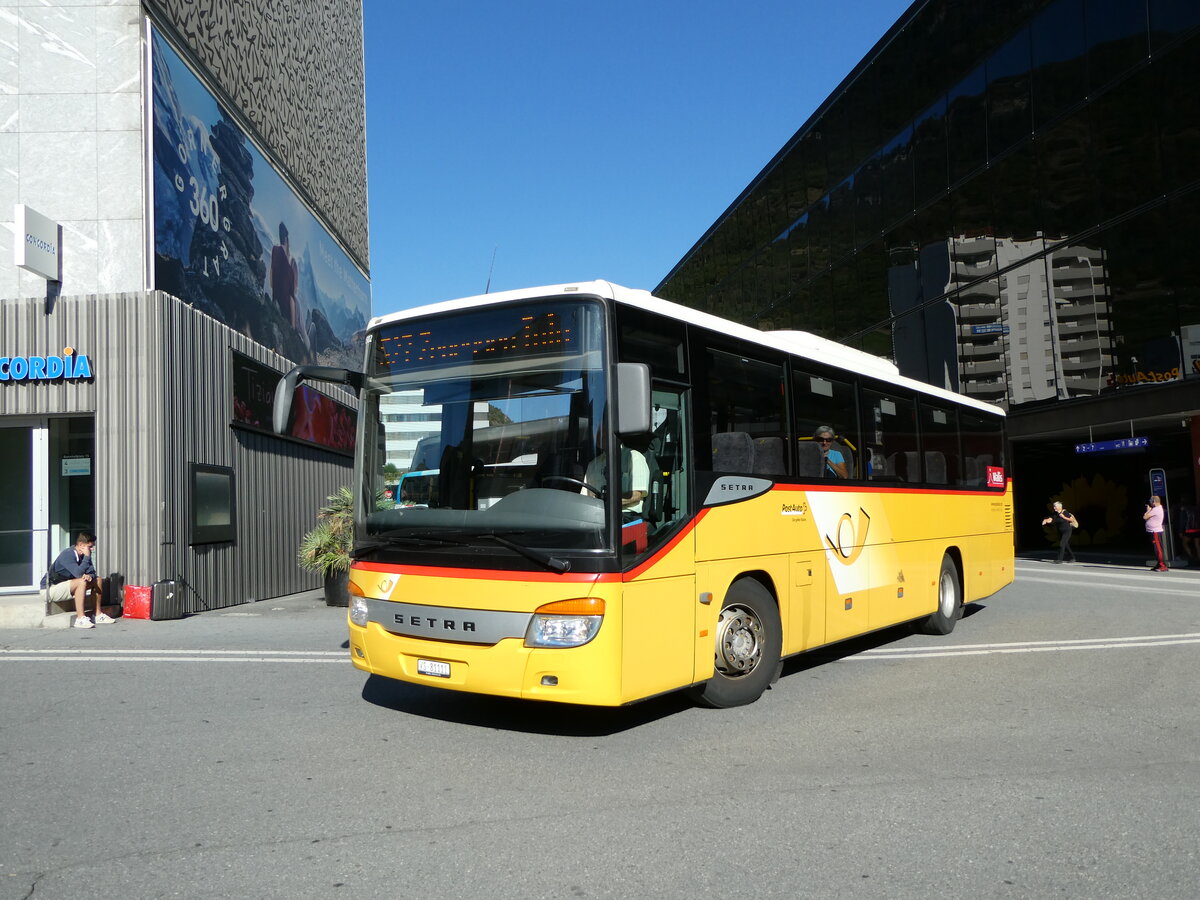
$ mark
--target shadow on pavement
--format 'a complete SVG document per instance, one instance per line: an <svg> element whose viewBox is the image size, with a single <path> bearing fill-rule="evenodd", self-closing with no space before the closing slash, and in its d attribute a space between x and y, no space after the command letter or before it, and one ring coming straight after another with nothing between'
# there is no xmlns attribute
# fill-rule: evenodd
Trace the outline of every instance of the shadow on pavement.
<svg viewBox="0 0 1200 900"><path fill-rule="evenodd" d="M693 706L685 694L676 692L617 709L483 696L415 685L378 676L370 675L361 693L364 700L375 705L412 715L472 726L535 734L586 737L612 735L683 711Z"/></svg>
<svg viewBox="0 0 1200 900"><path fill-rule="evenodd" d="M362 697L368 703L402 713L466 725L525 733L580 737L606 736L622 732L696 707L686 692L678 691L623 707L608 708L484 696L410 684L371 674L363 686ZM913 636L911 625L900 625L792 657L784 662L781 678L785 678L869 650L889 645ZM987 607L977 602L966 607L963 612L964 618L980 613ZM721 716L722 710L700 709L704 713Z"/></svg>

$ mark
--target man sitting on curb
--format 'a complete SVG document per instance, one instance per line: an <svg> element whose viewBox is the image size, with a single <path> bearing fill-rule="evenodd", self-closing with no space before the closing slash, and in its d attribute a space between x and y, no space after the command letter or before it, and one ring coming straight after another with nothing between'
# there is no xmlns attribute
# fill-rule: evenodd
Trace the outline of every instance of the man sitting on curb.
<svg viewBox="0 0 1200 900"><path fill-rule="evenodd" d="M73 597L76 609L76 618L73 628L93 628L93 622L85 614L85 597L88 590L92 592L95 602L94 624L111 624L116 621L101 611L102 593L102 580L98 576L91 559L91 553L94 548L96 539L90 532L78 532L73 547L65 549L52 563L46 577L42 578L42 587L48 591L48 597L51 602L59 603Z"/></svg>

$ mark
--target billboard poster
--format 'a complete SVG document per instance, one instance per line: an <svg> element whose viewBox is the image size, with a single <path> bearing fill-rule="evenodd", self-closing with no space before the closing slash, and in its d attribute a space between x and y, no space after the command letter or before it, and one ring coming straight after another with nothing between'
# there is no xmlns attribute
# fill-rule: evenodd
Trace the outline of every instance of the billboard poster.
<svg viewBox="0 0 1200 900"><path fill-rule="evenodd" d="M370 288L366 277L158 31L152 29L153 132L154 287L179 298L295 362L362 368L363 330L370 315Z"/></svg>
<svg viewBox="0 0 1200 900"><path fill-rule="evenodd" d="M314 445L345 455L353 455L355 441L356 414L350 407L316 391L307 385L299 385L294 393L291 419L284 437ZM232 383L233 389L231 425L275 436L271 424L273 402L276 388L282 373L231 349Z"/></svg>

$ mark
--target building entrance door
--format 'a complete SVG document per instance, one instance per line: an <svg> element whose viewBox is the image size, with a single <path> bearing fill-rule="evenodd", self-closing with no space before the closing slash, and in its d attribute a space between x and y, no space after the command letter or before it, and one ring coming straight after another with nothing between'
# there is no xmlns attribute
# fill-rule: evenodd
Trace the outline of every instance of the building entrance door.
<svg viewBox="0 0 1200 900"><path fill-rule="evenodd" d="M47 429L45 420L5 420L0 426L0 594L34 590L46 567L48 548L47 521Z"/></svg>
<svg viewBox="0 0 1200 900"><path fill-rule="evenodd" d="M0 593L25 593L38 589L52 557L72 544L74 535L81 530L95 531L94 419L90 417L9 419L0 420Z"/></svg>

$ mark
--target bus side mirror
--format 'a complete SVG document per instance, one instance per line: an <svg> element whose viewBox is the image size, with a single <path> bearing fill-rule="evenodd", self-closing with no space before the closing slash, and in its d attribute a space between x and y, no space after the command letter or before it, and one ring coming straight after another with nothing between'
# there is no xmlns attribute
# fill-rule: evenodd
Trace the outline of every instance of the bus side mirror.
<svg viewBox="0 0 1200 900"><path fill-rule="evenodd" d="M652 430L651 421L651 397L650 374L648 366L643 363L617 363L616 367L617 434L631 436L648 434Z"/></svg>
<svg viewBox="0 0 1200 900"><path fill-rule="evenodd" d="M317 380L348 385L358 393L366 380L365 374L341 368L310 365L294 367L281 378L276 387L272 410L272 428L276 434L286 434L291 416L293 398L296 387L304 380Z"/></svg>

